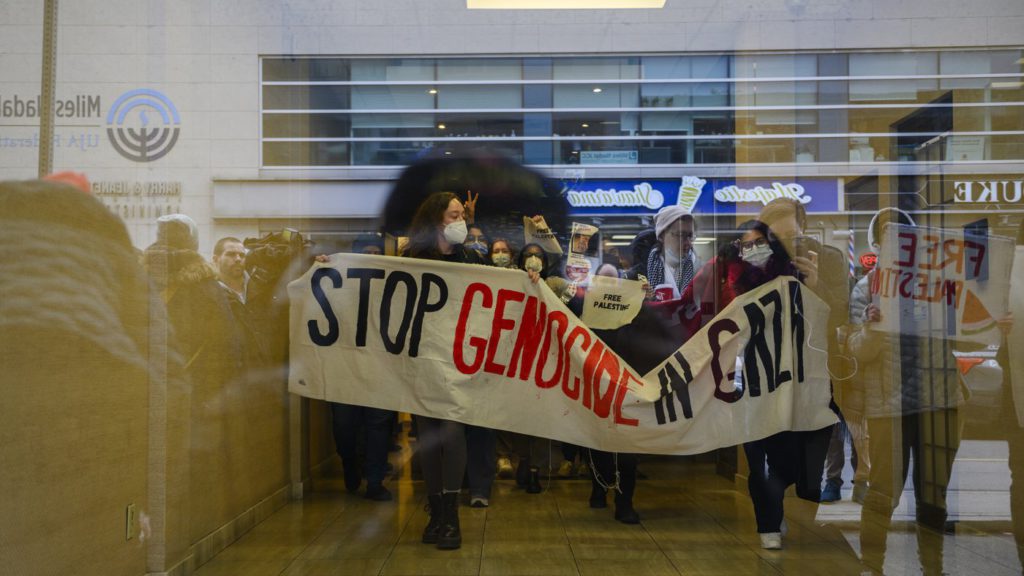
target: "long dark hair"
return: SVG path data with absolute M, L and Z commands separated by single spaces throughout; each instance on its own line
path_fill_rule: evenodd
M 758 220 L 750 220 L 741 224 L 738 228 L 744 233 L 748 231 L 757 231 L 768 241 L 768 245 L 772 252 L 771 257 L 764 268 L 760 269 L 752 265 L 746 265 L 736 281 L 736 293 L 743 293 L 779 276 L 789 275 L 798 276 L 797 271 L 788 252 L 784 246 L 765 223 Z M 719 252 L 718 256 L 723 262 L 736 261 L 742 261 L 740 248 L 735 241 L 723 247 Z M 721 265 L 723 275 L 726 267 Z
M 409 237 L 409 243 L 406 251 L 409 256 L 417 258 L 437 258 L 441 256 L 438 247 L 438 226 L 442 220 L 452 200 L 459 200 L 458 196 L 451 192 L 436 192 L 427 197 L 419 206 L 408 229 Z
M 428 197 L 437 192 L 453 192 L 464 200 L 470 192 L 479 197 L 474 224 L 482 226 L 490 237 L 521 238 L 523 233 L 523 217 L 544 216 L 552 232 L 563 236 L 567 228 L 567 204 L 559 186 L 513 161 L 484 151 L 457 156 L 428 157 L 406 168 L 401 174 L 385 204 L 382 222 L 383 231 L 394 236 L 414 236 L 410 226 L 418 209 Z

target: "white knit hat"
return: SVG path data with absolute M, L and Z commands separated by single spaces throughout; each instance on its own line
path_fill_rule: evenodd
M 157 226 L 158 239 L 171 247 L 198 250 L 198 228 L 193 219 L 184 214 L 169 214 L 157 218 Z
M 676 205 L 670 205 L 660 209 L 656 215 L 654 220 L 656 237 L 660 238 L 665 230 L 676 221 L 685 216 L 693 216 L 687 208 Z

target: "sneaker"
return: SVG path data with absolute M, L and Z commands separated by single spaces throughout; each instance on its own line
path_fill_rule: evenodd
M 570 478 L 573 474 L 573 463 L 565 459 L 560 466 L 557 472 L 558 477 L 563 478 Z
M 841 500 L 840 488 L 837 484 L 828 483 L 822 491 L 820 498 L 820 503 L 832 503 Z
M 768 550 L 778 550 L 782 549 L 782 538 L 781 533 L 777 532 L 771 533 L 761 533 L 760 536 L 762 548 Z
M 866 495 L 868 490 L 868 486 L 866 482 L 860 482 L 854 484 L 851 499 L 855 503 L 863 505 L 864 501 Z
M 510 458 L 503 457 L 498 459 L 497 468 L 497 474 L 499 478 L 511 478 L 514 474 L 514 470 L 511 463 Z
M 470 498 L 470 508 L 487 508 L 489 505 L 489 499 L 484 497 L 476 496 Z

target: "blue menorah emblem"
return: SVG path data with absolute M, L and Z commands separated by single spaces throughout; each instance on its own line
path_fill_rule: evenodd
M 138 89 L 124 93 L 115 101 L 107 115 L 107 135 L 115 149 L 125 158 L 138 162 L 148 162 L 156 160 L 167 154 L 177 141 L 180 132 L 178 111 L 168 98 L 159 92 L 148 89 Z M 153 116 L 158 116 L 159 120 L 154 123 Z

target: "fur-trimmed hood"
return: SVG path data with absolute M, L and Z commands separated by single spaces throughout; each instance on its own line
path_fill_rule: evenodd
M 160 244 L 153 244 L 146 249 L 143 255 L 143 263 L 147 272 L 157 286 L 162 289 L 170 287 L 179 288 L 190 285 L 195 285 L 217 279 L 217 271 L 199 253 L 193 250 L 175 248 Z

